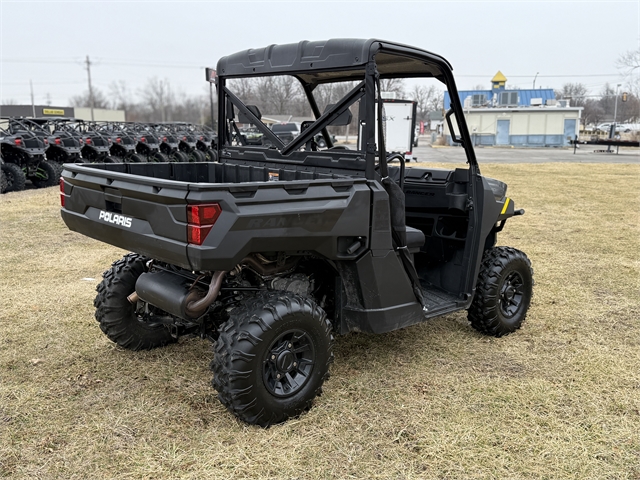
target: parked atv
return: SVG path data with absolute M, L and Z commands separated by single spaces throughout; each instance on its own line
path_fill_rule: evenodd
M 264 427 L 298 416 L 310 408 L 321 391 L 334 358 L 334 336 L 351 332 L 386 333 L 466 309 L 470 325 L 483 334 L 499 337 L 517 331 L 524 322 L 532 298 L 533 274 L 528 256 L 514 248 L 495 244 L 508 219 L 524 214 L 507 195 L 507 184 L 481 175 L 449 62 L 440 56 L 418 48 L 380 40 L 340 39 L 280 45 L 242 51 L 218 60 L 216 85 L 219 102 L 218 163 L 208 164 L 82 165 L 68 165 L 61 184 L 62 218 L 71 230 L 131 251 L 104 273 L 94 304 L 102 332 L 123 348 L 134 350 L 157 348 L 176 342 L 181 335 L 195 334 L 214 341 L 213 384 L 223 405 L 241 420 Z M 386 145 L 381 79 L 421 78 L 441 80 L 450 94 L 451 108 L 445 115 L 454 142 L 460 143 L 468 163 L 452 169 L 405 168 L 404 152 L 387 152 Z M 233 91 L 232 79 L 288 74 L 299 81 L 316 119 L 294 138 L 282 140 L 263 122 L 257 109 L 243 103 Z M 314 151 L 312 141 L 320 132 L 329 146 L 328 126 L 357 126 L 357 144 L 350 150 L 332 147 Z M 231 133 L 238 131 L 234 109 L 244 114 L 272 145 L 233 145 Z M 313 94 L 315 86 L 333 82 L 357 84 L 321 115 Z M 399 374 L 392 366 L 381 366 L 391 375 Z M 358 101 L 357 118 L 349 110 Z
M 25 188 L 27 178 L 37 188 L 42 188 L 57 185 L 61 171 L 52 163 L 45 160 L 45 153 L 47 142 L 46 136 L 35 131 L 37 126 L 33 126 L 23 119 L 15 118 L 9 118 L 2 121 L 7 129 L 0 129 L 0 153 L 3 159 L 3 168 L 7 183 L 5 192 L 20 191 Z
M 209 162 L 213 162 L 217 161 L 217 155 L 216 150 L 217 141 L 215 133 L 207 127 L 203 126 L 195 126 L 196 144 L 196 148 L 205 155 L 205 161 Z
M 178 137 L 171 127 L 167 124 L 152 124 L 151 127 L 158 136 L 160 144 L 159 147 L 160 151 L 170 159 L 170 161 L 179 162 L 189 162 L 189 158 L 186 154 L 179 150 L 180 141 Z
M 95 122 L 96 128 L 100 133 L 110 139 L 110 146 L 109 150 L 111 158 L 104 158 L 103 161 L 107 163 L 116 163 L 129 162 L 136 163 L 145 162 L 147 159 L 136 153 L 136 146 L 138 142 L 135 133 L 127 130 L 123 122 Z
M 93 122 L 85 122 L 80 120 L 72 124 L 73 128 L 79 133 L 84 142 L 80 152 L 83 160 L 93 163 L 114 163 L 110 157 L 111 137 L 100 131 L 97 125 Z
M 174 122 L 171 127 L 179 141 L 178 148 L 179 151 L 187 155 L 189 162 L 202 162 L 206 161 L 206 157 L 204 153 L 197 149 L 197 138 L 198 134 L 193 127 L 193 126 L 187 123 L 179 122 Z
M 46 156 L 47 161 L 52 164 L 59 174 L 62 170 L 63 163 L 76 163 L 84 161 L 81 156 L 81 149 L 83 145 L 83 140 L 81 134 L 74 129 L 70 124 L 70 120 L 66 118 L 32 118 L 21 120 L 22 124 L 28 127 L 35 135 L 46 138 L 47 145 Z
M 159 135 L 151 128 L 146 124 L 130 122 L 126 124 L 127 131 L 130 131 L 136 138 L 138 143 L 136 145 L 136 153 L 144 158 L 149 162 L 167 162 L 171 159 L 160 151 L 160 146 Z

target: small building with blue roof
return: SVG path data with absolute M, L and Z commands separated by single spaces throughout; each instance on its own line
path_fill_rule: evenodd
M 568 146 L 578 133 L 582 108 L 570 106 L 566 100 L 557 101 L 553 89 L 507 89 L 507 79 L 499 70 L 491 81 L 491 90 L 464 90 L 457 92 L 464 107 L 466 122 L 475 145 L 548 146 Z M 444 92 L 444 110 L 450 109 L 450 93 Z M 449 144 L 452 144 L 448 129 L 445 125 L 445 136 Z

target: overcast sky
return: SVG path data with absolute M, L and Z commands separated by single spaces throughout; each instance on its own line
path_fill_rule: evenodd
M 556 88 L 567 82 L 582 82 L 595 94 L 608 82 L 614 85 L 622 80 L 614 62 L 622 53 L 640 47 L 640 0 L 618 1 L 565 1 L 541 2 L 509 1 L 333 2 L 273 1 L 251 2 L 212 2 L 58 1 L 0 0 L 0 101 L 12 100 L 19 103 L 30 103 L 29 79 L 33 81 L 36 104 L 45 103 L 48 96 L 54 105 L 67 105 L 69 97 L 87 90 L 87 76 L 83 61 L 88 54 L 91 59 L 93 84 L 107 93 L 112 82 L 124 80 L 135 95 L 149 77 L 167 78 L 175 90 L 190 94 L 203 94 L 206 90 L 204 66 L 214 66 L 220 57 L 240 50 L 272 44 L 343 37 L 380 38 L 413 45 L 441 54 L 451 62 L 460 90 L 481 84 L 489 87 L 490 78 L 500 69 L 508 79 L 508 84 L 530 89 L 537 71 L 536 86 Z

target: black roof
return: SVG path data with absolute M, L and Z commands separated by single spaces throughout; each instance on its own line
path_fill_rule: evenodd
M 285 74 L 295 75 L 305 83 L 312 84 L 336 81 L 355 80 L 363 77 L 365 65 L 374 58 L 381 77 L 441 77 L 444 70 L 452 70 L 451 66 L 443 57 L 421 49 L 393 42 L 375 39 L 332 39 L 324 41 L 302 41 L 298 43 L 278 45 L 270 45 L 266 47 L 246 50 L 220 58 L 217 67 L 217 74 L 221 77 L 240 77 Z

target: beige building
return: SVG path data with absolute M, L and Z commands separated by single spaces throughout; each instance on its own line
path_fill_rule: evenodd
M 540 107 L 483 108 L 464 109 L 465 117 L 474 145 L 551 146 L 567 146 L 578 134 L 582 107 L 568 107 L 542 106 Z M 445 123 L 445 137 L 450 143 L 450 133 Z
M 125 110 L 115 110 L 94 108 L 93 111 L 95 121 L 110 121 L 125 122 Z M 92 120 L 91 115 L 91 108 L 74 107 L 74 118 L 88 121 Z

